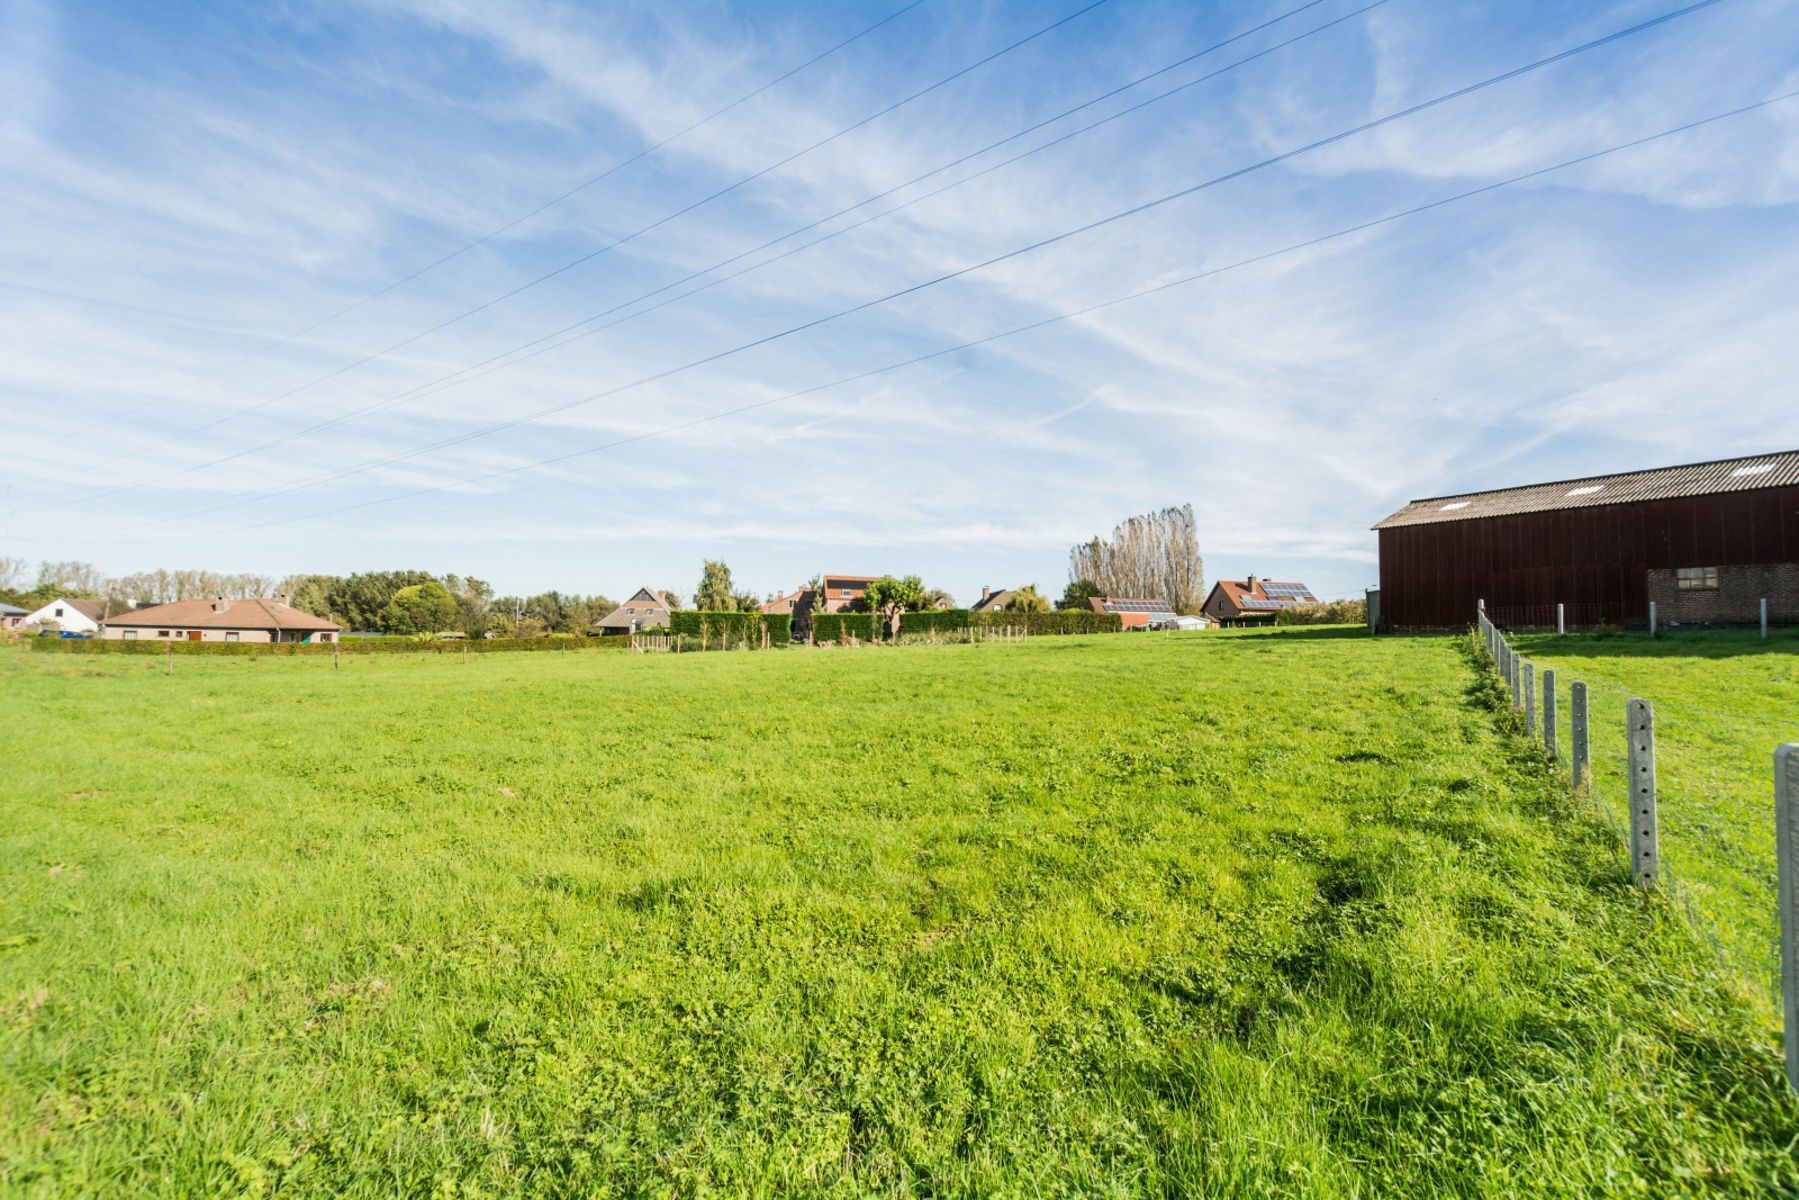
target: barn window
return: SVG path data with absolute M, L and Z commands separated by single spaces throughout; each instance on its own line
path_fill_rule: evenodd
M 163 638 L 168 638 L 170 635 L 170 631 L 166 629 L 157 630 L 157 636 Z
M 1696 567 L 1677 569 L 1677 589 L 1682 590 L 1718 590 L 1718 571 L 1716 567 Z
M 225 640 L 229 642 L 234 642 L 239 641 L 239 633 L 235 631 L 228 631 L 225 636 Z
M 127 640 L 135 640 L 137 637 L 137 630 L 128 629 L 123 631 L 123 638 Z

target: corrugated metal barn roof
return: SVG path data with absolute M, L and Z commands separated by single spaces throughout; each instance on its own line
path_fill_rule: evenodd
M 1733 459 L 1415 500 L 1375 525 L 1375 529 L 1471 520 L 1500 516 L 1622 504 L 1754 490 L 1799 484 L 1799 450 Z

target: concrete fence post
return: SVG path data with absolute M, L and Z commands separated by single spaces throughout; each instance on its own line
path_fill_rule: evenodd
M 1762 640 L 1766 640 L 1768 636 L 1768 604 L 1767 597 L 1762 597 L 1759 603 L 1760 636 Z
M 1522 660 L 1514 650 L 1508 650 L 1508 658 L 1511 668 L 1510 684 L 1513 710 L 1518 710 L 1522 705 Z
M 1628 764 L 1633 879 L 1639 887 L 1648 888 L 1656 884 L 1659 871 L 1654 726 L 1653 707 L 1648 701 L 1633 697 L 1627 706 Z
M 1558 602 L 1556 605 L 1556 632 L 1558 636 L 1565 634 L 1565 604 Z
M 1657 608 L 1656 601 L 1649 601 L 1649 637 L 1656 637 L 1657 625 Z
M 1558 728 L 1556 694 L 1556 672 L 1552 669 L 1546 669 L 1542 674 L 1543 739 L 1545 748 L 1552 762 L 1556 760 L 1558 755 Z
M 1527 736 L 1534 736 L 1536 729 L 1536 705 L 1535 672 L 1534 664 L 1527 661 L 1523 664 L 1524 717 Z
M 1782 991 L 1784 1006 L 1785 1056 L 1787 1076 L 1792 1087 L 1799 1090 L 1799 743 L 1790 743 L 1777 748 L 1775 760 L 1779 925 Z
M 1588 726 L 1588 708 L 1587 685 L 1579 680 L 1572 682 L 1570 690 L 1571 714 L 1571 770 L 1576 788 L 1590 786 L 1590 768 Z

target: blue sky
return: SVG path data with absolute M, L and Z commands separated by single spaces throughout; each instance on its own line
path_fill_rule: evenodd
M 1681 6 L 1664 4 L 1444 4 L 1324 0 L 1218 52 L 729 268 L 748 266 L 1299 34 L 1328 28 L 1127 116 L 695 295 L 451 387 L 459 371 L 759 246 L 1301 5 L 1111 0 L 974 72 L 659 228 L 424 338 L 416 335 L 685 207 L 1084 6 L 923 2 L 848 47 L 448 263 L 237 367 L 222 369 L 512 221 L 902 7 L 903 3 L 581 5 L 515 0 L 247 5 L 0 0 L 0 418 L 0 555 L 89 559 L 114 572 L 178 565 L 279 574 L 408 566 L 481 575 L 504 591 L 692 588 L 703 557 L 726 559 L 743 587 L 785 591 L 817 571 L 917 573 L 967 601 L 985 584 L 1062 586 L 1068 546 L 1142 510 L 1191 501 L 1201 514 L 1208 576 L 1300 577 L 1322 594 L 1357 593 L 1376 578 L 1371 522 L 1415 497 L 1799 445 L 1799 100 L 1035 331 L 803 396 L 794 392 L 1071 311 L 1799 87 L 1799 4 L 1730 0 L 1557 65 L 1007 262 L 657 381 L 619 388 L 1094 220 Z M 604 391 L 611 394 L 488 435 L 466 436 Z

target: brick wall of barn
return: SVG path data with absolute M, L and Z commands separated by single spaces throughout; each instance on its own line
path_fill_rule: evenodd
M 1659 624 L 1752 624 L 1758 622 L 1760 599 L 1767 598 L 1771 623 L 1799 623 L 1799 564 L 1756 565 L 1718 566 L 1716 589 L 1680 589 L 1675 569 L 1651 570 L 1648 575 L 1648 598 L 1656 603 Z

